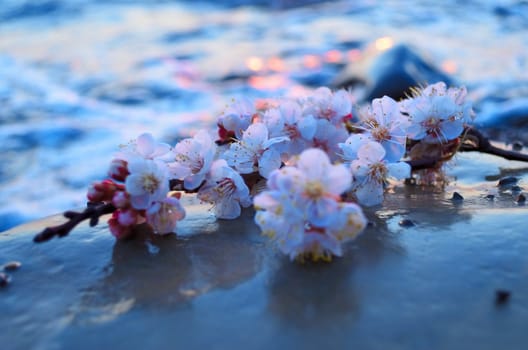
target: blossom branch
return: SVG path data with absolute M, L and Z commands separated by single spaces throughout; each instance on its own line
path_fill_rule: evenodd
M 33 240 L 38 243 L 47 241 L 56 236 L 61 237 L 67 236 L 72 229 L 84 220 L 88 219 L 90 220 L 89 225 L 92 227 L 97 225 L 100 217 L 106 214 L 110 214 L 116 210 L 115 206 L 111 203 L 99 202 L 101 203 L 90 203 L 86 209 L 82 212 L 67 211 L 63 214 L 68 220 L 68 221 L 60 225 L 50 227 L 46 227 L 43 231 L 36 235 Z
M 459 150 L 462 151 L 477 151 L 494 155 L 510 160 L 512 160 L 528 162 L 528 155 L 513 151 L 505 150 L 498 147 L 492 145 L 488 138 L 484 136 L 481 132 L 476 129 L 472 128 L 468 128 L 467 131 L 466 136 Z

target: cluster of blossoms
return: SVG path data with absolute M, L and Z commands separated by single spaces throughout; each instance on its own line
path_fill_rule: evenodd
M 180 202 L 181 191 L 195 193 L 200 200 L 211 204 L 218 219 L 234 219 L 240 215 L 242 207 L 254 206 L 257 212 L 255 220 L 265 234 L 274 240 L 282 252 L 294 259 L 328 260 L 342 254 L 342 243 L 353 239 L 365 228 L 367 221 L 360 206 L 373 206 L 383 202 L 385 188 L 391 178 L 399 180 L 411 177 L 410 160 L 435 157 L 440 161 L 445 161 L 454 155 L 465 127 L 473 118 L 471 104 L 465 101 L 466 88 L 447 88 L 444 83 L 438 83 L 417 91 L 413 97 L 398 102 L 388 97 L 374 99 L 370 105 L 354 111 L 352 96 L 345 89 L 334 92 L 327 88 L 320 88 L 304 98 L 293 100 L 278 100 L 275 105 L 262 110 L 246 99 L 233 101 L 218 118 L 216 136 L 204 130 L 172 146 L 154 141 L 151 135 L 145 134 L 123 147 L 111 164 L 108 179 L 93 185 L 88 194 L 89 201 L 112 203 L 116 209 L 109 223 L 111 232 L 118 238 L 128 237 L 134 224 L 149 223 L 156 233 L 163 234 L 175 231 L 177 222 L 185 217 L 185 211 Z

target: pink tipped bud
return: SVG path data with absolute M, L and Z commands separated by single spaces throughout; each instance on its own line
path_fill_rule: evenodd
M 89 188 L 87 195 L 89 201 L 95 202 L 99 202 L 103 201 L 108 202 L 112 201 L 113 196 L 117 190 L 124 190 L 124 186 L 119 184 L 114 183 L 112 180 L 102 180 L 104 181 L 94 183 L 91 188 Z
M 130 236 L 132 232 L 131 227 L 132 226 L 126 226 L 120 225 L 117 218 L 113 217 L 112 218 L 108 220 L 108 222 L 109 228 L 112 234 L 113 235 L 118 239 L 124 239 Z
M 124 182 L 129 173 L 127 166 L 127 162 L 123 160 L 119 159 L 115 159 L 111 161 L 110 167 L 108 173 L 109 177 L 117 181 Z
M 98 190 L 95 185 L 97 184 L 93 184 L 88 190 L 87 195 L 88 200 L 92 202 L 99 202 L 103 201 L 104 193 L 104 192 Z
M 160 234 L 167 234 L 172 232 L 176 229 L 177 221 L 182 220 L 186 214 L 178 199 L 174 197 L 169 197 L 160 202 L 158 202 L 152 206 L 147 211 L 147 221 L 153 228 L 155 233 Z
M 112 199 L 112 203 L 116 208 L 120 208 L 120 209 L 129 207 L 130 205 L 130 196 L 127 192 L 123 191 L 116 191 Z
M 138 214 L 136 210 L 131 208 L 129 209 L 121 209 L 116 211 L 116 217 L 119 224 L 123 226 L 131 226 L 137 224 Z

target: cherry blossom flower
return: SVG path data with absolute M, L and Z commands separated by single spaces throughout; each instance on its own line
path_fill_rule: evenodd
M 230 136 L 233 136 L 237 138 L 241 137 L 243 132 L 251 123 L 253 118 L 257 113 L 254 105 L 249 99 L 242 98 L 234 101 L 228 106 L 218 118 L 219 135 L 222 140 L 226 139 Z
M 146 159 L 156 159 L 161 157 L 165 155 L 170 151 L 171 147 L 165 143 L 157 142 L 154 138 L 150 133 L 145 133 L 140 135 L 137 139 L 130 142 L 129 144 L 121 146 L 121 150 L 116 154 L 116 158 L 127 161 L 131 160 L 129 159 L 140 157 Z
M 157 202 L 150 206 L 146 212 L 147 216 L 147 222 L 152 226 L 155 233 L 160 234 L 166 234 L 174 232 L 178 221 L 182 220 L 186 214 L 178 198 L 171 196 Z
M 188 138 L 181 141 L 173 148 L 173 156 L 175 162 L 168 162 L 169 171 L 173 177 L 184 180 L 184 188 L 191 190 L 196 189 L 204 180 L 206 175 L 210 168 L 216 152 L 216 146 L 206 130 L 201 130 L 192 138 Z
M 445 83 L 438 83 L 424 88 L 419 95 L 415 97 L 402 102 L 402 106 L 405 112 L 409 115 L 411 123 L 407 130 L 407 134 L 410 139 L 417 140 L 422 140 L 428 143 L 445 143 L 458 137 L 462 132 L 466 123 L 473 119 L 473 111 L 470 103 L 465 101 L 466 92 L 465 88 L 455 89 L 451 88 L 446 90 Z
M 342 124 L 344 120 L 351 117 L 352 105 L 352 98 L 346 90 L 339 90 L 333 93 L 328 87 L 321 87 L 314 91 L 312 95 L 306 98 L 304 102 L 304 115 L 312 115 L 316 117 L 325 119 L 336 125 Z
M 205 183 L 198 192 L 197 196 L 200 200 L 214 204 L 214 208 L 216 217 L 222 219 L 233 219 L 239 217 L 241 212 L 241 207 L 247 207 L 252 204 L 248 188 L 240 174 L 231 168 L 224 159 L 219 159 L 214 161 L 209 172 Z
M 326 261 L 330 261 L 333 256 L 342 256 L 342 244 L 354 239 L 366 228 L 367 221 L 360 207 L 353 203 L 339 203 L 335 211 L 332 215 L 334 219 L 331 224 L 324 227 L 318 227 L 313 225 L 308 221 L 300 221 L 289 217 L 285 215 L 279 215 L 270 211 L 259 210 L 255 216 L 255 220 L 264 234 L 276 242 L 281 252 L 289 256 L 292 260 L 297 259 L 302 261 L 306 258 L 316 261 L 321 260 Z
M 160 161 L 138 158 L 128 161 L 128 169 L 130 173 L 126 179 L 125 184 L 126 190 L 130 195 L 131 206 L 137 209 L 147 209 L 154 202 L 163 200 L 169 190 L 168 171 L 166 165 Z
M 288 247 L 290 252 L 286 252 L 292 259 L 296 258 L 302 260 L 308 258 L 314 261 L 331 261 L 333 255 L 339 257 L 343 255 L 342 247 L 343 243 L 353 240 L 363 231 L 367 224 L 367 221 L 360 207 L 353 203 L 340 203 L 333 216 L 334 220 L 331 225 L 324 227 L 312 226 L 307 222 L 302 241 L 295 245 L 293 241 Z
M 325 119 L 317 119 L 317 129 L 315 134 L 311 142 L 311 147 L 314 147 L 323 150 L 332 161 L 335 161 L 339 159 L 340 148 L 339 144 L 345 141 L 348 137 L 348 133 L 345 128 L 336 126 Z
M 406 162 L 388 163 L 384 158 L 386 153 L 384 148 L 378 142 L 368 142 L 359 149 L 357 155 L 358 159 L 353 161 L 350 166 L 354 179 L 352 187 L 356 197 L 359 203 L 366 206 L 371 206 L 379 204 L 383 201 L 383 197 L 384 185 L 388 178 L 403 179 L 410 176 L 410 167 Z
M 324 225 L 332 218 L 328 214 L 336 209 L 337 203 L 341 195 L 350 188 L 351 182 L 351 175 L 348 169 L 342 164 L 332 165 L 327 155 L 322 151 L 318 149 L 308 149 L 301 154 L 295 165 L 302 175 L 299 179 L 301 182 L 301 191 L 300 195 L 306 207 L 306 212 L 312 223 L 316 225 Z
M 330 260 L 332 256 L 342 256 L 341 244 L 353 238 L 365 228 L 366 221 L 360 208 L 355 204 L 341 202 L 340 195 L 350 187 L 350 174 L 344 165 L 332 165 L 324 152 L 317 149 L 310 149 L 303 152 L 293 166 L 288 166 L 272 172 L 267 182 L 267 190 L 257 195 L 254 199 L 254 206 L 257 211 L 255 220 L 264 234 L 276 242 L 280 250 L 292 259 Z
M 270 109 L 265 112 L 263 116 L 263 121 L 269 129 L 271 137 L 287 136 L 290 141 L 278 144 L 277 149 L 288 157 L 299 154 L 308 147 L 309 141 L 314 137 L 316 130 L 316 119 L 311 115 L 303 115 L 300 105 L 294 101 L 287 101 L 282 103 L 279 107 Z
M 118 239 L 125 239 L 132 235 L 132 227 L 136 225 L 144 222 L 144 217 L 139 214 L 135 209 L 131 208 L 127 208 L 125 209 L 119 209 L 113 212 L 112 217 L 108 221 L 109 228 L 111 233 Z
M 281 158 L 280 154 L 273 146 L 274 144 L 290 140 L 285 136 L 282 137 L 268 138 L 268 130 L 264 123 L 254 123 L 248 127 L 242 136 L 241 140 L 231 144 L 229 150 L 224 153 L 223 156 L 229 164 L 242 174 L 246 174 L 258 171 L 264 178 L 268 177 L 270 172 L 280 167 L 281 163 Z
M 367 135 L 363 134 L 351 134 L 344 143 L 339 143 L 338 145 L 342 152 L 340 155 L 342 160 L 345 164 L 349 165 L 352 161 L 357 159 L 357 153 L 360 147 L 368 142 L 373 140 Z
M 369 107 L 363 111 L 361 115 L 362 119 L 362 124 L 365 129 L 365 136 L 369 137 L 372 141 L 376 141 L 382 145 L 386 152 L 385 159 L 390 162 L 394 162 L 398 161 L 404 156 L 406 148 L 406 129 L 409 125 L 409 121 L 400 111 L 400 104 L 387 96 L 380 98 L 374 99 Z

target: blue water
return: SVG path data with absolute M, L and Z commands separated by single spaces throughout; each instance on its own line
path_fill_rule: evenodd
M 498 115 L 516 122 L 526 116 L 528 89 L 528 5 L 521 1 L 470 1 L 460 4 L 455 1 L 378 2 L 374 1 L 265 1 L 233 0 L 229 1 L 65 0 L 0 0 L 0 231 L 29 220 L 84 206 L 85 190 L 90 183 L 104 177 L 107 165 L 118 146 L 146 131 L 171 144 L 199 128 L 213 126 L 215 117 L 232 97 L 243 95 L 251 97 L 297 96 L 319 85 L 329 85 L 346 70 L 368 75 L 367 64 L 376 54 L 398 43 L 410 45 L 456 81 L 467 86 L 484 123 L 496 126 Z M 360 100 L 360 86 L 355 92 Z

